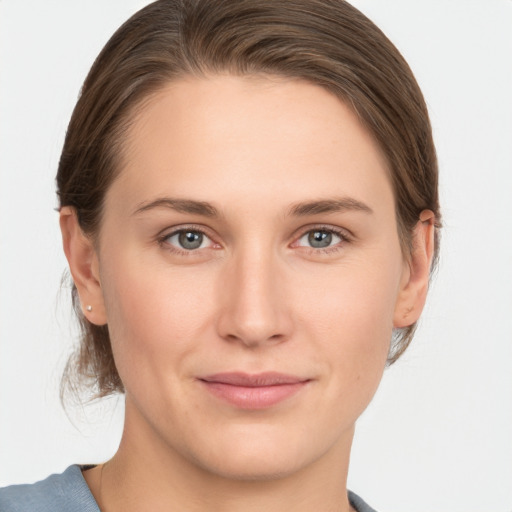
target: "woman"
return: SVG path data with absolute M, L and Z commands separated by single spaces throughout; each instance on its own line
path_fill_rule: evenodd
M 372 510 L 357 496 L 347 493 L 346 483 L 354 424 L 375 393 L 386 363 L 393 363 L 407 347 L 424 304 L 431 267 L 437 253 L 438 204 L 436 159 L 425 102 L 407 65 L 386 37 L 364 16 L 344 1 L 290 1 L 158 1 L 137 13 L 114 34 L 90 70 L 70 123 L 57 175 L 63 245 L 73 278 L 75 303 L 83 328 L 82 347 L 75 367 L 84 380 L 90 376 L 99 396 L 124 391 L 126 399 L 125 427 L 119 450 L 110 461 L 91 467 L 74 467 L 39 484 L 7 488 L 0 493 L 1 510 L 228 510 Z

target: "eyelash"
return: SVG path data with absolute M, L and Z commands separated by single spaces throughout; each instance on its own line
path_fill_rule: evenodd
M 301 247 L 311 254 L 332 254 L 337 252 L 342 249 L 345 244 L 352 242 L 352 238 L 346 230 L 326 225 L 314 225 L 302 231 L 300 235 L 295 240 L 292 245 L 294 247 Z M 335 245 L 323 248 L 316 248 L 309 246 L 302 246 L 296 245 L 305 236 L 313 232 L 322 232 L 334 235 L 339 237 L 340 241 Z
M 352 237 L 344 230 L 330 226 L 322 225 L 315 225 L 301 231 L 299 236 L 295 237 L 294 242 L 289 246 L 294 247 L 300 247 L 313 254 L 331 254 L 341 250 L 341 246 L 352 241 Z M 200 248 L 188 250 L 180 248 L 168 242 L 170 238 L 181 233 L 191 232 L 200 234 L 209 239 L 212 244 L 220 247 L 220 244 L 216 243 L 212 237 L 208 234 L 204 228 L 199 226 L 190 225 L 184 226 L 158 236 L 157 240 L 160 246 L 172 253 L 184 256 L 193 256 L 198 254 Z M 332 246 L 321 248 L 317 248 L 298 245 L 298 242 L 305 236 L 315 231 L 322 232 L 334 235 L 340 238 L 340 242 Z
M 193 250 L 181 249 L 178 247 L 169 243 L 168 240 L 172 237 L 181 233 L 191 232 L 200 234 L 209 239 L 211 243 L 220 247 L 206 231 L 203 227 L 191 225 L 187 225 L 163 234 L 158 236 L 157 240 L 160 246 L 166 250 L 172 253 L 182 256 L 192 257 L 198 254 L 199 250 Z

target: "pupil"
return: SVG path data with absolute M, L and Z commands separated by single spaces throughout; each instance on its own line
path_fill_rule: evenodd
M 187 232 L 181 232 L 179 236 L 179 242 L 182 247 L 189 250 L 196 249 L 200 247 L 202 243 L 203 239 L 203 234 L 196 232 L 185 231 Z
M 332 239 L 332 234 L 328 232 L 324 231 L 314 231 L 309 234 L 308 239 L 310 245 L 315 248 L 324 248 L 330 246 Z

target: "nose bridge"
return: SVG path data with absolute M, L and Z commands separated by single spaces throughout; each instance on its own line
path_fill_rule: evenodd
M 222 286 L 222 301 L 223 306 L 219 323 L 220 334 L 225 338 L 237 339 L 249 346 L 254 346 L 265 342 L 282 340 L 289 335 L 289 324 L 282 295 L 282 283 L 283 277 L 279 271 L 280 263 L 279 259 L 273 250 L 267 245 L 254 241 L 234 251 L 233 255 L 225 269 Z

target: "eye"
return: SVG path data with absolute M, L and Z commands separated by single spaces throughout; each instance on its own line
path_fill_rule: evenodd
M 326 229 L 314 229 L 307 232 L 298 240 L 297 245 L 299 246 L 310 247 L 316 249 L 323 249 L 335 246 L 344 240 L 344 237 L 332 230 Z
M 162 241 L 179 249 L 188 251 L 192 251 L 210 246 L 213 242 L 202 232 L 197 230 L 187 229 L 181 229 L 183 230 L 176 231 L 164 237 Z

